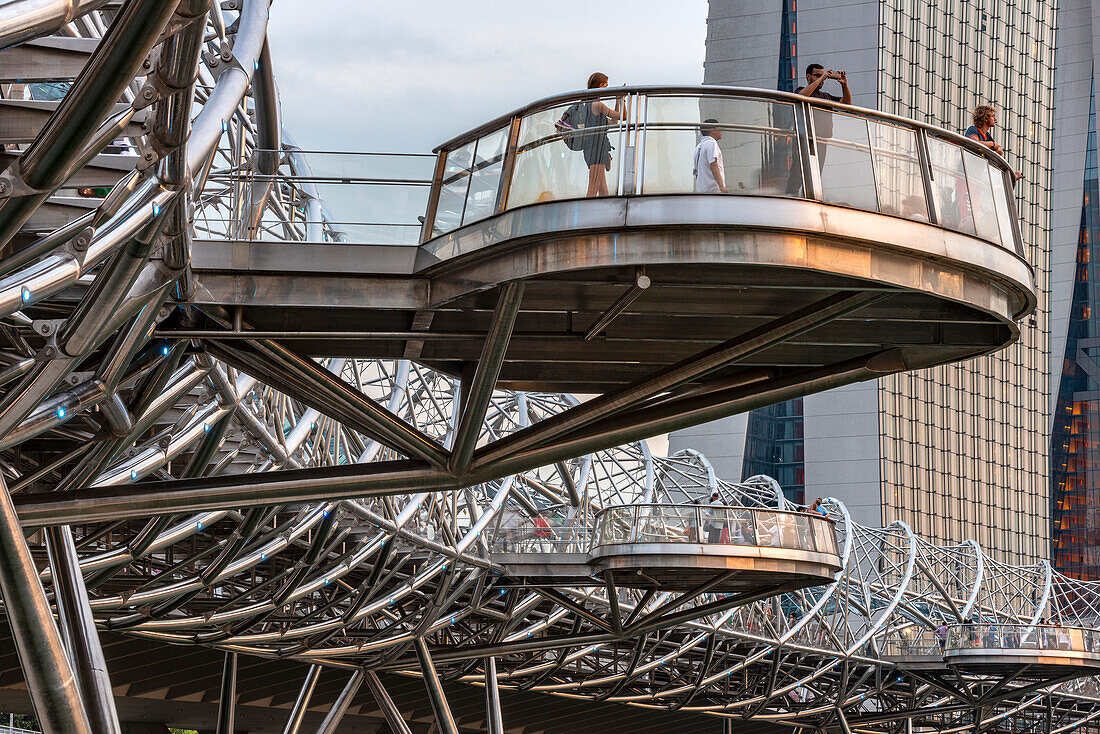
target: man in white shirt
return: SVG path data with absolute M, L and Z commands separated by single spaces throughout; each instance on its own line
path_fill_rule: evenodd
M 702 127 L 701 132 L 703 137 L 695 149 L 693 161 L 693 173 L 695 177 L 695 183 L 694 192 L 699 193 L 728 193 L 725 183 L 722 152 L 717 143 L 722 137 L 722 131 L 716 127 Z M 704 125 L 717 123 L 717 119 L 711 118 L 704 121 Z

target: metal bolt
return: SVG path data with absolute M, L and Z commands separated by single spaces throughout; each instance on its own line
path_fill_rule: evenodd
M 142 156 L 144 160 L 148 161 L 152 161 L 154 158 L 154 153 L 151 151 L 146 151 Z
M 35 330 L 40 334 L 44 336 L 48 336 L 54 332 L 54 325 L 48 321 L 43 321 L 35 324 Z
M 56 350 L 51 346 L 47 346 L 42 350 L 42 354 L 45 359 L 53 359 L 56 355 Z
M 145 87 L 142 91 L 142 97 L 146 100 L 152 100 L 155 95 L 155 90 L 151 87 Z
M 6 197 L 11 193 L 12 187 L 9 181 L 4 178 L 0 178 L 0 197 Z
M 83 230 L 73 239 L 72 243 L 74 248 L 79 251 L 84 251 L 89 247 L 94 233 L 93 229 L 89 227 Z

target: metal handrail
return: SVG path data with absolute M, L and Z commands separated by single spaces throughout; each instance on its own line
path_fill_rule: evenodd
M 946 646 L 947 652 L 974 650 L 1028 650 L 1067 651 L 1100 655 L 1100 630 L 1086 627 L 1036 624 L 965 623 L 949 625 Z
M 705 505 L 639 504 L 606 507 L 596 514 L 591 548 L 642 543 L 692 543 L 696 544 L 758 546 L 836 554 L 838 550 L 834 520 L 818 513 L 723 505 Z
M 703 122 L 649 120 L 650 102 L 656 99 L 683 98 L 779 102 L 791 105 L 791 126 L 783 129 L 792 140 L 789 178 L 801 177 L 800 195 L 767 190 L 736 191 L 731 187 L 731 194 L 786 196 L 851 206 L 886 215 L 898 216 L 975 235 L 979 192 L 984 185 L 984 199 L 996 230 L 978 235 L 1023 257 L 1023 245 L 1014 199 L 1010 193 L 1015 183 L 1015 174 L 1002 156 L 958 133 L 900 116 L 774 90 L 710 86 L 637 86 L 568 92 L 538 100 L 492 120 L 450 140 L 435 149 L 438 157 L 420 242 L 424 243 L 474 222 L 529 203 L 509 201 L 518 157 L 533 147 L 529 144 L 518 145 L 522 122 L 533 115 L 570 104 L 598 99 L 620 98 L 626 100 L 622 119 L 598 128 L 585 128 L 584 134 L 611 135 L 619 156 L 617 181 L 609 183 L 610 195 L 647 194 L 646 162 L 647 130 L 701 129 Z M 888 210 L 884 201 L 872 208 L 836 201 L 837 191 L 822 191 L 818 162 L 821 148 L 814 127 L 814 111 L 819 109 L 855 116 L 870 123 L 886 123 L 914 134 L 912 162 L 919 167 L 924 190 L 918 195 L 926 211 L 907 216 L 894 202 Z M 932 139 L 968 152 L 989 163 L 988 178 L 973 192 L 974 181 L 967 168 L 956 172 L 958 180 L 939 181 L 939 187 L 964 191 L 958 197 L 959 221 L 941 220 L 939 209 L 945 203 L 932 194 L 937 179 L 928 151 Z M 449 173 L 449 153 L 488 136 L 500 144 L 494 136 L 503 135 L 506 143 L 502 156 L 495 147 L 492 161 L 477 163 L 473 157 Z M 437 229 L 439 206 L 446 182 L 467 180 L 465 194 L 453 191 L 448 195 L 452 216 Z M 775 136 L 777 128 L 769 124 L 757 125 L 721 120 L 710 127 Z M 878 176 L 876 160 L 893 155 L 870 141 L 865 147 L 873 176 Z M 848 147 L 844 139 L 826 136 L 827 146 L 838 149 Z M 874 179 L 866 184 L 881 198 L 883 189 Z M 467 206 L 475 195 L 481 198 L 471 216 Z M 552 132 L 535 143 L 542 144 L 557 140 Z M 567 191 L 551 198 L 577 198 Z M 979 174 L 985 180 L 987 171 L 983 168 Z M 988 217 L 981 220 L 991 227 Z
M 782 91 L 747 87 L 712 85 L 632 85 L 564 92 L 539 99 L 508 112 L 452 138 L 433 148 L 433 154 L 456 149 L 488 133 L 499 129 L 515 118 L 523 117 L 570 102 L 618 97 L 633 94 L 658 94 L 662 96 L 674 96 L 686 94 L 703 97 L 736 97 L 783 101 L 846 112 L 921 129 L 952 141 L 976 153 L 1001 163 L 1006 171 L 1012 170 L 1005 158 L 988 148 L 956 132 L 927 123 L 880 111 Z

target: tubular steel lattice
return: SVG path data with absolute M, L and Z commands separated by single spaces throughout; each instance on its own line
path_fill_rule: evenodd
M 541 512 L 584 542 L 601 507 L 638 503 L 684 504 L 719 494 L 722 504 L 793 509 L 774 479 L 725 482 L 696 451 L 654 457 L 642 441 L 500 477 L 465 475 L 475 446 L 525 429 L 579 405 L 569 394 L 496 391 L 492 348 L 464 382 L 405 359 L 301 359 L 273 341 L 221 342 L 151 339 L 153 327 L 171 315 L 185 325 L 194 320 L 191 235 L 340 244 L 341 230 L 327 218 L 306 159 L 283 132 L 266 38 L 267 0 L 211 5 L 210 0 L 131 0 L 123 2 L 0 2 L 0 45 L 35 54 L 46 34 L 101 41 L 77 67 L 61 61 L 45 80 L 64 83 L 64 96 L 32 136 L 10 143 L 0 184 L 0 384 L 0 468 L 7 490 L 0 493 L 0 585 L 37 712 L 47 732 L 118 731 L 102 656 L 91 625 L 155 640 L 225 649 L 228 691 L 239 654 L 285 658 L 357 670 L 329 717 L 333 727 L 362 682 L 367 682 L 388 718 L 397 715 L 374 671 L 423 672 L 442 731 L 451 729 L 439 678 L 841 731 L 1070 731 L 1100 716 L 1100 693 L 1085 664 L 1036 675 L 1027 662 L 973 671 L 943 666 L 932 630 L 940 623 L 1011 627 L 1017 637 L 1059 641 L 1057 630 L 1096 627 L 1100 587 L 1055 574 L 1048 564 L 1013 568 L 989 559 L 974 542 L 942 548 L 919 538 L 903 523 L 875 529 L 854 524 L 840 501 L 825 502 L 840 539 L 842 569 L 830 585 L 732 598 L 699 589 L 684 593 L 621 588 L 611 582 L 549 589 L 511 584 L 490 550 L 496 536 Z M 107 195 L 78 211 L 66 186 L 110 144 L 127 164 Z M 489 334 L 509 331 L 521 288 L 503 290 Z M 53 527 L 25 542 L 17 522 Z M 232 326 L 232 311 L 206 307 L 204 316 Z M 3 77 L 4 103 L 24 85 Z M 303 690 L 304 707 L 317 677 L 315 667 Z M 50 566 L 34 564 L 48 542 Z M 27 106 L 10 105 L 1 114 L 25 114 Z

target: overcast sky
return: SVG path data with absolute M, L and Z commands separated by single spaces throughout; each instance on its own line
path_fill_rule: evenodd
M 612 84 L 701 83 L 707 0 L 538 0 L 420 0 L 406 4 L 360 0 L 285 0 L 272 4 L 269 37 L 283 103 L 284 125 L 303 149 L 424 152 L 454 135 L 525 103 L 561 91 L 583 88 L 590 72 L 599 70 L 610 75 Z

